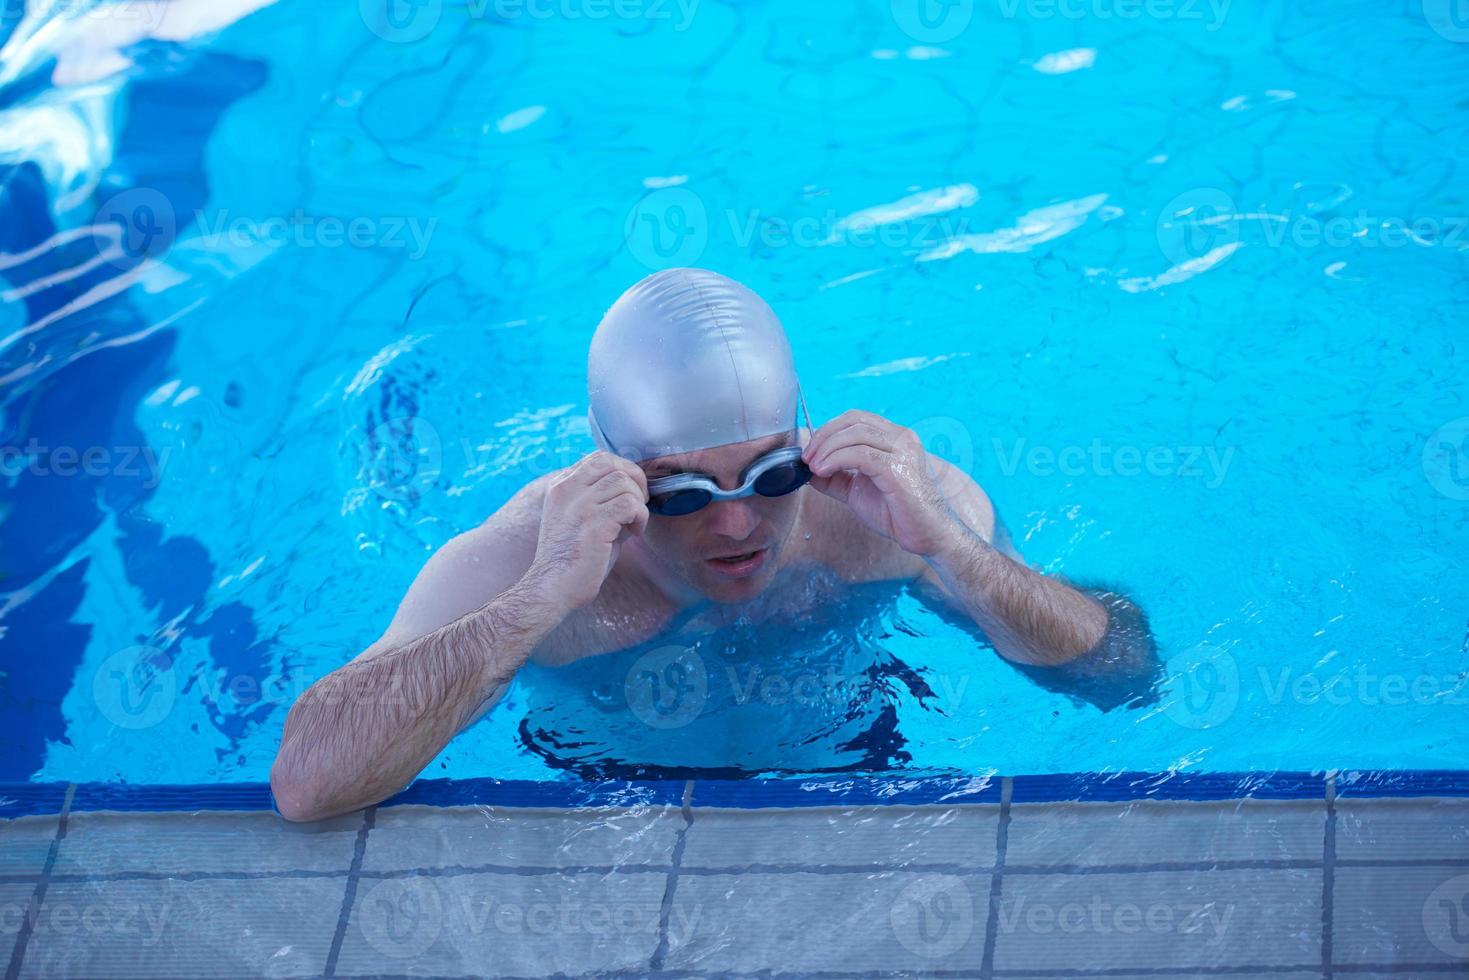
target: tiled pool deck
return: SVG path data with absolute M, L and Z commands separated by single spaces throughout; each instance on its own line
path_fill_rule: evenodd
M 1414 779 L 1345 775 L 1168 779 L 1140 776 L 956 780 L 536 785 L 421 783 L 396 803 L 315 825 L 291 826 L 269 811 L 262 787 L 147 795 L 105 787 L 43 787 L 1 801 L 0 833 L 0 936 L 10 949 L 5 977 L 489 976 L 1164 977 L 1394 978 L 1469 976 L 1469 776 L 1425 773 Z M 441 798 L 474 799 L 472 805 L 423 805 Z

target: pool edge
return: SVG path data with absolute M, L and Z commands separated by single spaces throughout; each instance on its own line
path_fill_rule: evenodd
M 1326 798 L 1329 783 L 1336 798 L 1469 797 L 1469 770 L 1335 770 L 1226 773 L 1144 772 L 901 777 L 890 775 L 787 777 L 743 780 L 563 781 L 496 780 L 492 778 L 420 780 L 382 804 L 444 806 L 485 805 L 518 808 L 576 808 L 618 806 L 684 805 L 686 791 L 691 806 L 747 809 L 874 805 L 999 805 L 1003 780 L 1010 779 L 1013 803 L 1264 800 L 1309 800 Z M 268 783 L 150 786 L 104 783 L 0 783 L 0 818 L 82 811 L 258 811 L 274 809 Z

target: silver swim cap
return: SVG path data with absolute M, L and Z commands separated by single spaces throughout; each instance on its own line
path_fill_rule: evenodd
M 672 269 L 653 274 L 628 289 L 606 312 L 591 341 L 588 360 L 589 426 L 599 448 L 636 462 L 757 439 L 798 429 L 798 410 L 804 406 L 786 333 L 771 308 L 753 291 L 717 273 L 696 269 Z

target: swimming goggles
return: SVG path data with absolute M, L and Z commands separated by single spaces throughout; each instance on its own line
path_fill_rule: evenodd
M 810 481 L 812 473 L 801 458 L 804 450 L 800 445 L 781 448 L 757 458 L 745 472 L 741 487 L 730 491 L 721 490 L 712 478 L 702 474 L 683 473 L 648 481 L 650 512 L 664 516 L 681 516 L 693 513 L 716 501 L 739 499 L 756 494 L 767 497 L 780 497 L 793 492 Z

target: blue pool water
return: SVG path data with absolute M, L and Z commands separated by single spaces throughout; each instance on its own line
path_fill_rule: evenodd
M 1469 655 L 1469 275 L 1469 29 L 1449 2 L 1249 3 L 688 3 L 403 4 L 387 17 L 371 3 L 4 4 L 0 28 L 0 386 L 5 474 L 0 521 L 0 780 L 230 782 L 265 778 L 291 698 L 375 639 L 428 554 L 489 514 L 522 483 L 592 451 L 585 423 L 585 345 L 603 308 L 652 268 L 701 264 L 751 284 L 784 318 L 817 422 L 858 406 L 908 425 L 982 483 L 1032 565 L 1124 591 L 1148 612 L 1167 674 L 1151 697 L 1107 711 L 1013 671 L 972 635 L 899 588 L 872 587 L 783 626 L 753 615 L 725 630 L 676 638 L 695 668 L 650 648 L 520 679 L 499 709 L 448 747 L 426 774 L 543 779 L 609 759 L 766 771 L 872 767 L 971 772 L 1463 767 Z M 650 712 L 637 680 L 675 670 L 701 692 L 694 718 Z

